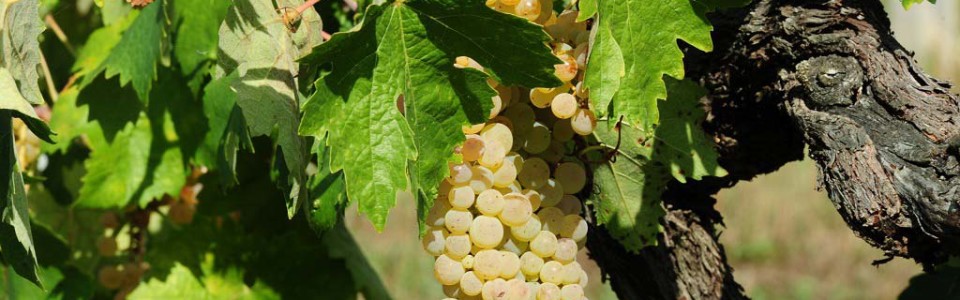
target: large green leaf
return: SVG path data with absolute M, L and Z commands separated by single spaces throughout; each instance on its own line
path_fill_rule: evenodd
M 289 175 L 282 180 L 291 189 L 287 203 L 288 215 L 292 217 L 307 194 L 305 170 L 309 154 L 306 141 L 298 135 L 300 96 L 297 90 L 297 78 L 299 67 L 296 61 L 301 55 L 300 48 L 310 48 L 321 40 L 319 29 L 319 15 L 311 9 L 303 12 L 299 30 L 292 32 L 282 22 L 279 13 L 270 0 L 237 0 L 220 28 L 219 57 L 215 78 L 228 78 L 235 75 L 237 79 L 229 83 L 230 89 L 236 93 L 236 100 L 251 136 L 271 136 L 281 151 L 277 156 L 283 158 L 282 162 L 286 169 L 284 173 Z M 303 2 L 291 0 L 286 6 L 295 6 Z
M 492 104 L 489 99 L 495 95 L 481 72 L 454 68 L 454 58 L 463 55 L 471 57 L 499 76 L 504 83 L 531 86 L 554 86 L 560 84 L 553 75 L 553 64 L 558 62 L 544 43 L 548 38 L 541 28 L 524 20 L 491 10 L 480 0 L 413 0 L 370 6 L 364 15 L 363 23 L 352 31 L 334 34 L 331 40 L 317 47 L 304 61 L 315 64 L 331 64 L 334 70 L 316 83 L 317 91 L 303 107 L 305 114 L 300 133 L 326 139 L 331 158 L 331 171 L 344 171 L 347 196 L 359 202 L 359 210 L 370 218 L 376 227 L 382 228 L 399 192 L 406 191 L 425 195 L 424 199 L 433 199 L 440 180 L 447 175 L 447 162 L 455 145 L 462 141 L 461 124 L 482 122 Z M 405 114 L 396 107 L 402 94 Z
M 38 270 L 37 255 L 31 230 L 27 199 L 23 181 L 15 149 L 15 144 L 12 127 L 12 113 L 7 110 L 0 110 L 0 153 L 0 173 L 0 195 L 4 195 L 0 202 L 0 247 L 5 262 L 11 265 L 18 274 L 42 287 Z
M 936 0 L 901 0 L 902 3 L 904 7 L 908 9 L 914 5 L 917 4 L 922 3 L 925 1 L 936 4 Z
M 160 60 L 167 33 L 167 24 L 164 0 L 158 0 L 148 5 L 141 11 L 134 11 L 127 14 L 124 18 L 113 23 L 94 34 L 100 43 L 88 42 L 83 52 L 88 54 L 81 54 L 78 58 L 77 67 L 84 76 L 81 86 L 85 86 L 95 80 L 102 71 L 108 79 L 119 74 L 121 87 L 131 83 L 141 101 L 148 102 L 153 82 L 157 76 L 157 64 Z M 121 31 L 122 35 L 117 38 Z
M 706 176 L 722 177 L 728 173 L 717 163 L 718 154 L 715 149 L 713 142 L 702 129 L 701 124 L 707 115 L 701 107 L 699 100 L 706 95 L 706 90 L 690 80 L 678 80 L 665 76 L 669 94 L 667 100 L 659 102 L 659 109 L 661 117 L 661 123 L 656 129 L 657 142 L 655 149 L 654 158 L 668 166 L 673 177 L 680 182 L 686 182 L 686 178 L 699 180 Z
M 177 263 L 168 276 L 164 280 L 152 279 L 140 285 L 129 295 L 128 299 L 245 299 L 280 299 L 279 295 L 258 281 L 252 287 L 245 284 L 242 272 L 236 269 L 214 270 L 212 256 L 203 265 L 203 276 L 198 278 L 187 268 Z
M 231 3 L 229 0 L 192 0 L 190 1 L 178 1 L 173 3 L 175 15 L 176 35 L 174 46 L 174 54 L 180 65 L 182 73 L 187 76 L 205 74 L 208 62 L 217 61 L 218 35 L 221 24 Z
M 40 62 L 40 49 L 38 39 L 43 29 L 38 14 L 40 3 L 36 0 L 23 0 L 19 1 L 4 1 L 0 6 L 0 17 L 2 21 L 0 28 L 2 47 L 2 63 L 16 83 L 22 97 L 32 104 L 42 104 L 43 100 L 39 88 L 38 66 Z
M 667 169 L 659 162 L 652 159 L 652 152 L 649 141 L 644 141 L 644 132 L 624 122 L 618 131 L 614 126 L 600 125 L 593 135 L 609 151 L 615 151 L 614 159 L 604 159 L 602 163 L 592 165 L 596 193 L 591 194 L 589 201 L 595 208 L 598 223 L 602 225 L 630 251 L 638 251 L 645 246 L 657 244 L 656 235 L 660 230 L 659 218 L 664 215 L 660 197 L 670 177 Z
M 655 124 L 659 123 L 657 100 L 666 98 L 667 92 L 662 77 L 667 75 L 677 78 L 684 78 L 683 55 L 677 43 L 682 40 L 701 50 L 710 51 L 713 46 L 710 33 L 713 28 L 702 14 L 709 8 L 699 1 L 687 0 L 661 0 L 657 1 L 641 0 L 595 0 L 580 5 L 587 6 L 597 5 L 597 23 L 585 81 L 599 114 L 615 119 L 622 115 L 630 122 L 649 133 Z M 615 57 L 617 52 L 622 53 L 622 66 Z M 594 64 L 596 60 L 604 63 Z

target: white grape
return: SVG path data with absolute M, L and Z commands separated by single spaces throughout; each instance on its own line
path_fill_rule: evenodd
M 474 266 L 473 271 L 481 280 L 490 280 L 499 277 L 500 273 L 501 256 L 498 250 L 488 250 L 480 250 L 474 257 Z
M 571 56 L 566 54 L 558 55 L 558 57 L 563 63 L 555 65 L 555 70 L 554 75 L 562 81 L 564 82 L 568 82 L 574 79 L 579 71 L 578 66 L 575 59 Z
M 434 227 L 445 227 L 445 216 L 452 207 L 446 199 L 442 199 L 442 201 L 435 201 L 433 206 L 428 212 L 426 219 L 426 225 Z
M 503 100 L 502 100 L 501 96 L 498 95 L 491 98 L 493 105 L 489 114 L 489 119 L 492 119 L 496 117 L 502 110 L 504 106 Z
M 448 196 L 448 200 L 451 206 L 456 209 L 465 210 L 469 209 L 473 204 L 475 200 L 475 196 L 474 191 L 471 187 L 467 185 L 455 187 L 449 191 Z
M 471 269 L 473 268 L 474 260 L 474 256 L 470 254 L 468 254 L 461 259 L 461 262 L 462 266 L 466 269 Z M 473 245 L 471 248 L 471 253 L 473 250 Z
M 530 292 L 530 293 L 527 299 L 523 299 L 526 300 L 536 300 L 537 294 L 539 290 L 540 283 L 539 283 L 535 281 L 529 281 L 526 283 Z
M 504 236 L 504 231 L 502 223 L 496 218 L 483 215 L 485 216 L 478 216 L 469 227 L 469 232 L 470 240 L 480 248 L 493 248 L 500 244 Z
M 550 261 L 545 263 L 541 269 L 540 274 L 539 273 L 541 282 L 554 284 L 559 285 L 563 283 L 563 265 L 556 261 Z
M 559 203 L 554 206 L 559 209 L 566 215 L 578 215 L 582 212 L 582 208 L 580 200 L 576 196 L 572 195 L 564 195 Z
M 560 182 L 554 179 L 550 178 L 540 187 L 536 190 L 541 194 L 542 198 L 541 206 L 546 207 L 551 207 L 557 205 L 562 199 L 564 195 L 564 189 L 560 183 Z
M 562 237 L 570 238 L 579 243 L 585 239 L 587 235 L 588 229 L 588 224 L 583 218 L 578 215 L 568 215 L 564 216 L 562 220 L 560 233 Z
M 475 166 L 472 168 L 473 176 L 468 184 L 473 190 L 475 194 L 479 194 L 484 191 L 489 189 L 493 186 L 493 182 L 494 178 L 493 173 L 490 169 L 482 166 Z
M 516 275 L 520 270 L 520 260 L 518 255 L 512 252 L 506 251 L 500 251 L 501 258 L 500 261 L 500 276 L 504 278 L 510 278 Z
M 504 196 L 504 206 L 499 216 L 500 220 L 505 224 L 509 226 L 522 226 L 529 220 L 533 212 L 532 207 L 528 199 L 521 194 L 513 193 Z
M 554 232 L 560 232 L 562 229 L 563 220 L 564 216 L 563 212 L 559 209 L 555 207 L 545 207 L 540 210 L 537 214 L 544 230 Z
M 528 133 L 525 140 L 524 150 L 532 154 L 537 154 L 547 150 L 552 140 L 552 134 L 547 126 L 541 123 L 536 122 Z
M 422 245 L 426 252 L 433 256 L 440 256 L 443 252 L 445 248 L 445 243 L 447 235 L 447 229 L 434 227 L 427 231 L 422 240 Z
M 565 285 L 561 290 L 561 300 L 581 300 L 584 296 L 584 292 L 583 288 L 579 285 L 575 284 Z
M 536 190 L 526 189 L 528 190 L 524 190 L 520 193 L 522 194 L 528 198 L 531 204 L 533 210 L 536 211 L 541 207 L 542 203 L 542 195 L 538 192 Z
M 540 284 L 537 297 L 538 300 L 561 300 L 561 289 L 554 283 L 545 282 Z
M 523 225 L 510 228 L 511 234 L 516 240 L 527 242 L 531 241 L 541 232 L 542 228 L 541 222 L 538 216 L 532 215 Z
M 505 299 L 510 300 L 525 300 L 530 298 L 531 291 L 524 280 L 520 279 L 514 279 L 507 281 L 507 291 Z
M 546 258 L 553 256 L 557 249 L 558 241 L 556 237 L 552 232 L 546 231 L 542 231 L 530 242 L 529 247 L 531 251 L 539 256 Z
M 444 253 L 448 256 L 453 259 L 461 259 L 469 254 L 472 246 L 470 237 L 465 234 L 452 234 L 447 237 L 445 243 Z
M 574 131 L 578 134 L 584 136 L 592 134 L 596 127 L 597 123 L 596 116 L 591 110 L 587 109 L 579 109 L 575 115 L 571 119 L 571 126 Z
M 546 162 L 542 159 L 534 157 L 526 160 L 523 167 L 518 175 L 518 179 L 525 188 L 537 189 L 545 185 L 550 176 L 550 169 Z
M 460 148 L 460 152 L 462 157 L 465 162 L 473 162 L 478 160 L 481 156 L 485 149 L 485 142 L 479 135 L 471 134 L 466 136 L 466 138 L 463 144 Z
M 481 156 L 479 160 L 479 164 L 490 169 L 494 169 L 500 166 L 507 153 L 510 149 L 505 148 L 499 141 L 495 140 L 486 141 L 486 146 L 485 150 Z
M 483 286 L 483 282 L 475 275 L 473 271 L 467 271 L 461 278 L 459 283 L 460 287 L 460 291 L 464 294 L 470 296 L 475 296 L 480 294 Z
M 444 218 L 446 227 L 451 233 L 456 234 L 466 233 L 470 227 L 473 221 L 473 216 L 470 212 L 465 210 L 451 209 L 446 214 Z
M 514 164 L 514 160 L 508 160 L 504 159 L 502 163 L 498 168 L 494 170 L 494 186 L 498 188 L 506 188 L 510 186 L 516 180 L 518 173 L 518 169 Z
M 584 168 L 580 164 L 572 162 L 567 162 L 559 165 L 556 169 L 555 173 L 555 178 L 560 182 L 564 189 L 564 194 L 574 194 L 582 190 L 586 183 L 586 173 Z
M 586 271 L 581 268 L 580 275 L 580 277 L 577 283 L 582 286 L 587 286 L 589 278 L 587 277 L 589 277 Z
M 449 169 L 450 175 L 447 181 L 454 186 L 459 185 L 467 184 L 473 175 L 469 164 L 451 164 Z
M 479 133 L 484 127 L 485 125 L 486 124 L 482 123 L 481 124 L 467 125 L 463 125 L 462 128 L 462 132 L 469 135 L 471 134 L 475 134 Z
M 465 271 L 460 262 L 445 255 L 441 255 L 436 259 L 434 267 L 434 275 L 439 282 L 444 285 L 453 285 L 457 283 L 463 275 Z
M 539 273 L 543 266 L 545 262 L 543 258 L 539 256 L 532 252 L 524 252 L 520 257 L 520 270 L 526 275 L 533 277 L 538 277 Z
M 496 278 L 496 279 L 485 282 L 481 292 L 482 298 L 484 300 L 499 300 L 504 299 L 507 292 L 507 285 L 505 280 L 501 278 Z
M 504 5 L 511 6 L 517 5 L 520 1 L 521 0 L 499 0 L 500 3 Z
M 577 253 L 579 249 L 576 243 L 573 239 L 567 238 L 563 238 L 558 240 L 557 247 L 556 251 L 552 257 L 554 260 L 565 264 L 574 261 L 576 258 Z M 448 242 L 449 244 L 449 237 Z
M 500 123 L 493 123 L 488 125 L 481 131 L 480 135 L 488 145 L 492 141 L 496 141 L 503 147 L 503 151 L 502 155 L 506 155 L 507 151 L 513 146 L 513 134 L 509 127 Z
M 580 281 L 580 277 L 583 271 L 581 266 L 577 261 L 573 261 L 563 266 L 563 284 L 575 284 Z
M 579 107 L 579 103 L 574 95 L 567 93 L 562 93 L 553 98 L 551 105 L 551 110 L 554 115 L 555 116 L 560 119 L 568 119 L 572 117 L 576 112 Z
M 482 192 L 477 196 L 476 203 L 476 207 L 478 211 L 482 214 L 486 216 L 495 216 L 499 215 L 503 208 L 504 204 L 504 198 L 502 194 L 497 190 L 490 189 Z
M 515 14 L 520 17 L 533 21 L 539 17 L 541 10 L 541 5 L 539 0 L 520 0 L 517 4 L 515 10 Z

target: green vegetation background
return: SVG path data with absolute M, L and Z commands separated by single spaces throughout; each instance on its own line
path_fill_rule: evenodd
M 871 267 L 871 261 L 882 258 L 882 253 L 854 236 L 838 215 L 824 192 L 816 190 L 817 167 L 808 160 L 790 164 L 777 172 L 737 186 L 720 194 L 718 208 L 723 214 L 727 225 L 721 237 L 737 279 L 753 299 L 895 299 L 908 284 L 911 277 L 921 272 L 921 268 L 908 260 L 898 259 L 879 267 Z M 416 211 L 413 203 L 398 203 L 398 208 L 391 211 L 385 232 L 378 234 L 367 220 L 357 217 L 356 207 L 349 209 L 346 222 L 395 299 L 439 299 L 443 297 L 439 285 L 432 277 L 432 259 L 422 251 L 416 240 Z M 905 12 L 897 0 L 885 0 L 897 38 L 909 49 L 916 51 L 917 58 L 931 74 L 960 84 L 960 57 L 955 53 L 960 47 L 960 2 L 941 0 L 938 4 L 922 3 Z M 608 286 L 599 281 L 599 270 L 582 255 L 591 277 L 587 296 L 594 300 L 617 299 Z

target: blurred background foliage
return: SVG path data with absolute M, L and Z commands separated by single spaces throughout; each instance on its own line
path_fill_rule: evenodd
M 721 237 L 736 277 L 753 299 L 897 299 L 911 283 L 911 278 L 922 273 L 921 266 L 900 258 L 876 267 L 870 264 L 884 255 L 853 235 L 837 213 L 825 192 L 817 190 L 817 168 L 810 160 L 789 164 L 777 172 L 741 184 L 720 194 L 718 208 L 725 218 L 726 227 Z M 439 286 L 430 276 L 433 259 L 423 253 L 419 243 L 413 243 L 417 235 L 416 215 L 413 203 L 399 203 L 397 209 L 392 210 L 385 232 L 378 234 L 367 220 L 357 216 L 355 206 L 348 209 L 346 222 L 388 289 L 396 299 L 439 299 L 443 297 Z M 955 1 L 941 1 L 937 4 L 921 3 L 905 11 L 898 0 L 885 0 L 896 36 L 907 49 L 916 52 L 916 57 L 927 71 L 942 79 L 960 84 L 960 4 Z M 617 299 L 608 285 L 597 280 L 600 272 L 592 262 L 586 262 L 591 278 L 587 296 L 593 300 Z M 957 276 L 942 278 L 925 288 L 918 284 L 915 289 L 944 291 L 957 284 L 960 274 L 947 273 Z

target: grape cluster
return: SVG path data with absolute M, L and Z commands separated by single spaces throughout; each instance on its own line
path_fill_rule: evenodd
M 523 0 L 493 0 L 487 2 L 488 6 L 544 25 L 554 38 L 553 50 L 563 63 L 556 66 L 555 74 L 565 83 L 561 87 L 528 89 L 501 85 L 492 79 L 488 82 L 498 91 L 486 123 L 462 127 L 466 141 L 455 150 L 461 161 L 450 165 L 450 175 L 440 186 L 438 196 L 427 216 L 428 231 L 423 239 L 424 250 L 435 257 L 434 274 L 448 297 L 458 299 L 551 299 L 576 300 L 585 299 L 583 288 L 587 282 L 587 274 L 575 259 L 585 243 L 588 226 L 582 215 L 582 203 L 575 195 L 586 187 L 587 179 L 585 168 L 577 159 L 566 156 L 576 136 L 590 135 L 596 125 L 595 115 L 590 109 L 580 81 L 585 63 L 588 34 L 585 25 L 575 22 L 577 12 L 566 12 L 557 16 L 552 10 L 551 1 Z M 468 57 L 458 57 L 456 67 L 483 70 L 482 66 Z

